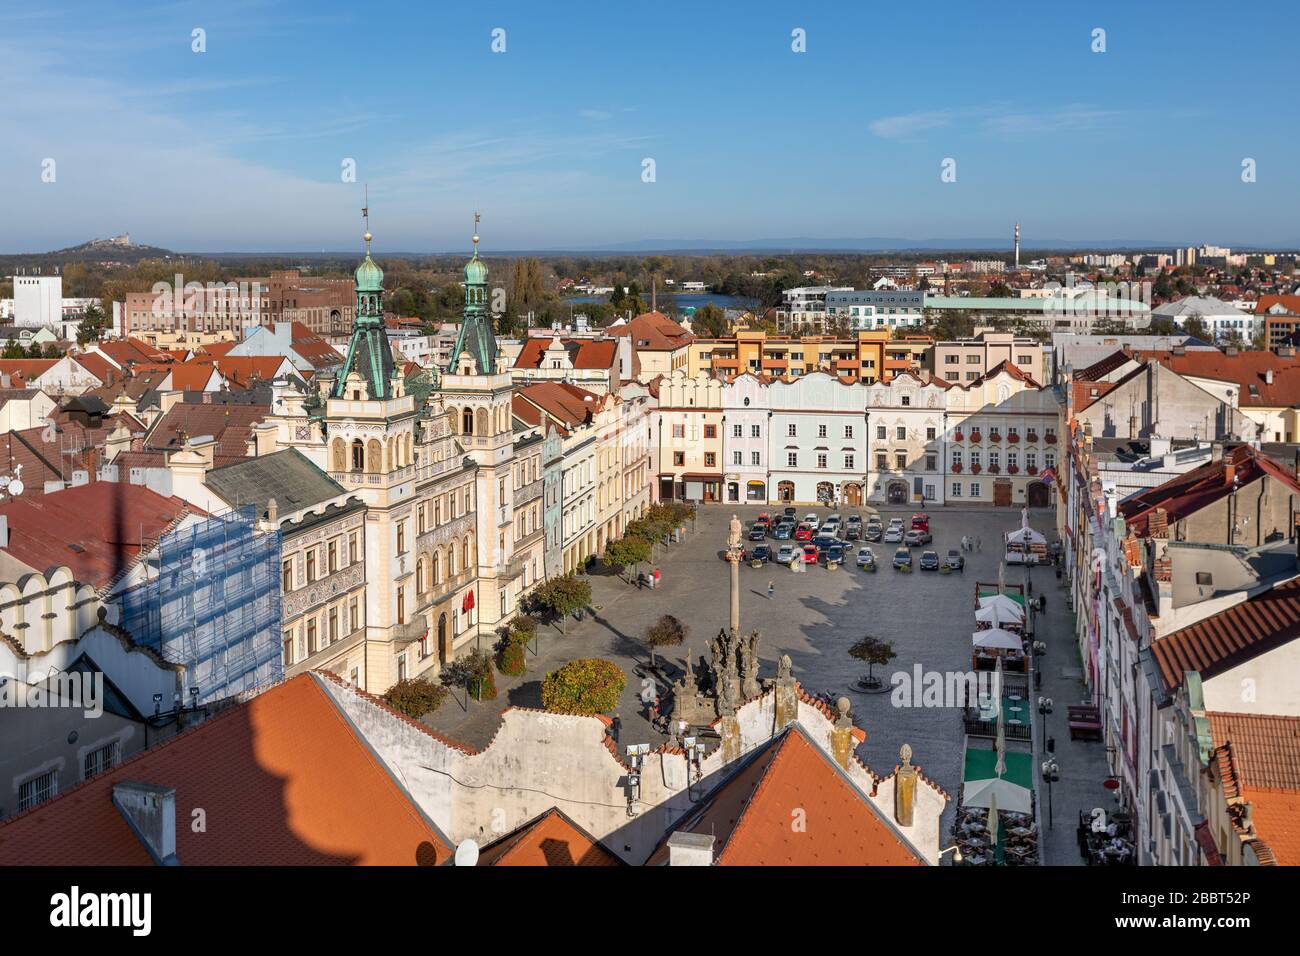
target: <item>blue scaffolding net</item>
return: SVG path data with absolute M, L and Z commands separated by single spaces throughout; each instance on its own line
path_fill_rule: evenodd
M 155 649 L 166 661 L 186 666 L 186 689 L 198 688 L 198 703 L 206 703 L 268 686 L 282 679 L 280 579 L 281 537 L 279 531 L 258 531 L 252 505 L 223 516 L 206 519 L 163 536 L 158 547 L 156 576 L 122 595 L 122 625 L 137 643 Z

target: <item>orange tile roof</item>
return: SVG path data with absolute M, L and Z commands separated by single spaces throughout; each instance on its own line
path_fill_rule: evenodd
M 151 450 L 176 450 L 184 446 L 186 440 L 203 436 L 211 436 L 218 441 L 217 454 L 230 457 L 245 457 L 253 426 L 261 422 L 270 412 L 269 406 L 253 404 L 213 404 L 178 402 L 152 426 L 145 441 L 145 448 Z
M 516 388 L 514 394 L 517 400 L 522 400 L 535 406 L 559 423 L 570 428 L 584 422 L 589 414 L 593 416 L 600 407 L 601 397 L 579 387 L 560 382 L 540 382 Z
M 558 808 L 551 808 L 500 839 L 484 847 L 479 856 L 478 866 L 621 866 L 623 862 L 596 839 L 575 823 Z
M 603 370 L 615 367 L 617 363 L 617 343 L 608 339 L 599 340 L 581 339 L 561 339 L 561 343 L 565 349 L 575 369 L 582 370 Z M 551 346 L 552 338 L 538 336 L 527 339 L 514 365 L 519 368 L 540 368 L 545 352 Z
M 679 324 L 660 312 L 655 311 L 640 314 L 627 323 L 607 328 L 605 333 L 622 336 L 632 336 L 634 348 L 639 350 L 660 351 L 670 351 L 685 347 L 694 341 L 694 336 Z
M 1263 314 L 1276 305 L 1282 306 L 1288 313 L 1295 314 L 1300 313 L 1300 295 L 1269 294 L 1261 296 L 1256 304 L 1255 310 L 1256 314 Z
M 1251 844 L 1258 859 L 1265 865 L 1300 865 L 1300 717 L 1214 712 L 1208 712 L 1214 749 L 1214 761 L 1225 798 L 1229 801 L 1228 813 L 1236 833 Z M 1244 811 L 1246 802 L 1251 805 L 1252 817 L 1248 824 Z
M 903 866 L 924 865 L 924 860 L 821 748 L 812 743 L 796 723 L 768 743 L 729 779 L 723 783 L 671 830 L 715 834 L 714 865 L 751 866 L 817 866 L 840 865 Z M 652 865 L 668 861 L 667 835 L 648 862 Z M 794 827 L 796 809 L 801 811 L 807 829 Z
M 104 384 L 109 384 L 121 378 L 123 373 L 101 354 L 92 352 L 85 352 L 73 356 L 74 360 Z
M 177 858 L 182 865 L 237 866 L 272 865 L 432 865 L 444 863 L 452 853 L 447 840 L 415 806 L 313 677 L 305 673 L 230 709 L 31 810 L 0 823 L 0 859 L 11 865 L 97 866 L 106 865 L 150 865 L 151 859 L 112 801 L 112 785 L 126 780 L 176 788 Z M 189 824 L 195 808 L 206 811 L 208 830 L 196 833 Z

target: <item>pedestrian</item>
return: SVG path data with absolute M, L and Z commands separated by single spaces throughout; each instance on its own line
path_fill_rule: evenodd
M 963 535 L 961 539 L 961 550 L 964 552 L 968 551 L 968 540 L 967 536 Z
M 976 541 L 976 551 L 982 551 L 982 539 L 980 536 L 976 536 L 975 543 Z
M 1041 594 L 1039 598 L 1039 602 L 1040 610 L 1045 612 L 1047 601 L 1046 594 Z
M 657 693 L 651 706 L 651 723 L 654 724 L 659 720 L 660 704 L 661 698 Z
M 768 596 L 769 600 L 773 600 L 775 588 L 773 581 L 769 581 L 767 589 Z

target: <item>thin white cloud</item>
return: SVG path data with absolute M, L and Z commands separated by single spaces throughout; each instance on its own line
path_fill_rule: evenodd
M 607 111 L 595 109 L 581 109 L 578 114 L 583 118 L 595 121 L 605 121 L 613 118 L 614 114 Z
M 943 111 L 924 111 L 881 118 L 871 122 L 868 127 L 873 134 L 887 139 L 905 139 L 930 130 L 949 126 L 954 116 L 951 111 Z

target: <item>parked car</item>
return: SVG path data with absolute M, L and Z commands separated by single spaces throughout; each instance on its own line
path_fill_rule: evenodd
M 913 547 L 932 543 L 932 536 L 929 531 L 913 529 L 906 532 L 904 538 L 904 543 L 910 547 Z
M 777 552 L 776 559 L 777 563 L 784 564 L 789 564 L 795 559 L 797 552 L 795 547 L 789 544 L 785 544 L 780 546 Z
M 812 543 L 816 545 L 819 549 L 826 549 L 835 545 L 838 543 L 835 537 L 829 534 L 821 533 L 811 539 Z
M 864 534 L 867 541 L 877 542 L 881 541 L 884 531 L 883 525 L 880 522 L 877 521 L 867 524 Z
M 855 514 L 849 516 L 847 520 L 847 525 L 851 527 L 855 525 L 862 525 L 862 519 L 861 515 Z
M 761 545 L 754 548 L 750 555 L 751 562 L 755 560 L 766 563 L 771 560 L 771 551 L 769 547 L 765 545 Z
M 846 541 L 853 541 L 861 539 L 862 532 L 861 525 L 849 524 L 845 530 L 844 537 Z
M 765 526 L 756 525 L 748 532 L 748 541 L 764 541 L 767 535 Z
M 806 544 L 803 549 L 803 554 L 805 563 L 816 564 L 819 558 L 819 550 L 817 546 L 812 544 Z
M 793 524 L 784 523 L 777 525 L 773 536 L 778 540 L 790 540 L 794 530 Z
M 825 555 L 827 562 L 843 563 L 844 559 L 844 549 L 842 545 L 835 544 L 826 549 Z
M 793 522 L 797 517 L 797 509 L 794 507 L 785 507 L 782 512 L 784 519 L 787 519 Z
M 794 532 L 794 538 L 796 541 L 807 542 L 811 541 L 813 534 L 813 530 L 805 526 L 798 529 Z
M 898 548 L 894 555 L 892 564 L 895 570 L 906 567 L 910 569 L 913 563 L 911 551 L 906 548 Z
M 938 571 L 940 567 L 940 561 L 938 553 L 932 550 L 925 550 L 920 557 L 919 566 L 920 570 L 927 571 Z
M 905 533 L 901 526 L 891 526 L 884 532 L 883 539 L 884 543 L 902 543 L 904 538 Z
M 820 520 L 815 513 L 810 513 L 805 515 L 803 521 L 804 525 L 813 529 L 816 530 L 820 527 Z
M 922 512 L 912 514 L 910 527 L 914 530 L 930 531 L 930 520 L 928 514 Z
M 771 516 L 767 513 L 761 513 L 757 518 L 755 522 L 757 524 L 761 524 L 765 526 L 770 526 L 772 522 Z
M 832 523 L 838 525 L 843 523 L 842 515 L 838 513 L 832 513 L 827 519 L 826 523 Z
M 858 548 L 856 555 L 856 562 L 859 568 L 871 568 L 875 566 L 875 556 L 873 550 L 867 546 L 863 546 Z
M 948 549 L 945 559 L 945 565 L 951 570 L 964 571 L 964 556 L 956 549 Z

